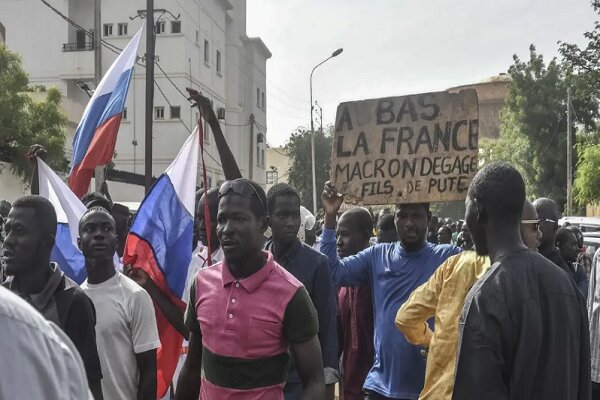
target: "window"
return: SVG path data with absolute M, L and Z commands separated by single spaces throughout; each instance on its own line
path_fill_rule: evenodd
M 259 166 L 261 165 L 261 160 L 260 162 L 261 157 L 260 148 L 259 144 L 257 142 L 256 149 L 256 165 Z
M 195 41 L 197 45 L 199 42 L 199 32 L 200 31 L 196 30 L 195 35 Z
M 128 33 L 128 24 L 126 23 L 119 23 L 118 26 L 118 35 L 121 36 L 126 36 Z
M 171 21 L 171 33 L 181 33 L 181 21 Z
M 260 90 L 261 89 L 257 88 L 256 93 L 256 104 L 259 109 L 260 107 Z
M 155 28 L 156 34 L 161 34 L 165 32 L 165 22 L 163 21 L 158 21 L 157 23 L 156 21 L 156 26 Z
M 263 110 L 267 110 L 265 108 L 265 95 L 264 90 L 261 95 L 261 106 Z
M 221 52 L 218 50 L 217 49 L 216 56 L 216 68 L 217 74 L 221 75 L 222 71 L 221 70 Z
M 163 120 L 164 118 L 164 107 L 155 107 L 155 119 L 158 120 Z
M 261 167 L 265 168 L 265 150 L 263 149 L 261 149 Z
M 122 114 L 122 118 L 123 120 L 127 120 L 127 107 L 124 107 Z
M 180 117 L 180 106 L 171 106 L 170 109 L 170 118 L 173 119 L 179 119 Z
M 207 41 L 205 38 L 204 43 L 204 61 L 205 63 L 209 63 L 209 56 L 210 52 L 208 39 Z
M 113 24 L 104 24 L 103 26 L 103 30 L 104 36 L 112 36 L 113 32 Z
M 277 183 L 278 177 L 278 171 L 274 170 L 270 171 L 267 171 L 266 174 L 266 183 L 269 184 L 273 184 Z

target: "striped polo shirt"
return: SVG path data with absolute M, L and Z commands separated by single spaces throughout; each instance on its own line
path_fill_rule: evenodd
M 288 345 L 307 341 L 318 334 L 318 318 L 314 307 L 306 290 L 298 280 L 274 261 L 271 253 L 264 251 L 267 261 L 262 268 L 247 278 L 238 280 L 231 274 L 225 260 L 200 271 L 191 289 L 185 321 L 190 331 L 202 335 L 202 376 L 200 400 L 252 400 L 265 399 L 282 400 L 289 363 Z

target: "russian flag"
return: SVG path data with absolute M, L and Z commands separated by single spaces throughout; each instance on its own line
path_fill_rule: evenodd
M 37 157 L 39 184 L 39 194 L 51 202 L 56 212 L 58 221 L 55 244 L 52 250 L 51 260 L 57 263 L 65 274 L 79 285 L 87 278 L 87 274 L 83 254 L 79 249 L 77 244 L 78 232 L 78 227 L 80 219 L 87 210 L 83 203 L 79 199 L 50 167 L 41 159 Z
M 73 138 L 73 156 L 68 181 L 70 189 L 80 198 L 87 192 L 95 166 L 108 164 L 112 158 L 127 94 L 137 55 L 137 51 L 143 28 L 142 27 L 111 66 L 99 84 L 89 102 Z
M 124 258 L 124 265 L 131 265 L 145 271 L 164 294 L 183 311 L 186 305 L 181 299 L 187 276 L 188 267 L 192 256 L 192 251 L 195 199 L 199 145 L 199 132 L 197 126 L 181 149 L 174 161 L 156 181 L 142 202 L 132 223 L 125 247 Z M 172 380 L 181 351 L 182 337 L 163 315 L 159 308 L 155 307 L 161 345 L 157 354 L 157 383 L 158 397 L 162 398 L 167 391 Z

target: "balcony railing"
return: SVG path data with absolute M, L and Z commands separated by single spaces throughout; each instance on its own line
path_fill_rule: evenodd
M 94 43 L 92 42 L 82 42 L 84 43 L 78 42 L 80 43 L 66 43 L 62 45 L 62 50 L 63 52 L 84 51 L 90 51 L 94 50 Z

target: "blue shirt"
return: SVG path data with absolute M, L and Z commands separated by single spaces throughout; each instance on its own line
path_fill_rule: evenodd
M 370 284 L 372 288 L 375 332 L 374 336 L 375 360 L 364 384 L 364 388 L 378 393 L 386 397 L 398 399 L 417 399 L 423 387 L 425 370 L 425 359 L 421 356 L 419 347 L 409 344 L 395 326 L 394 321 L 398 310 L 416 288 L 427 281 L 437 268 L 449 257 L 459 253 L 461 249 L 453 245 L 435 245 L 428 242 L 418 251 L 407 252 L 399 242 L 379 244 L 368 248 L 357 254 L 340 260 L 337 255 L 336 247 L 335 230 L 323 229 L 321 244 L 321 251 L 329 258 L 331 275 L 336 286 L 354 286 Z
M 338 357 L 338 350 L 336 320 L 336 292 L 329 273 L 329 262 L 324 255 L 298 240 L 294 244 L 286 254 L 276 261 L 302 283 L 308 292 L 317 312 L 319 324 L 319 331 L 318 336 L 321 346 L 326 378 L 326 384 L 331 384 L 337 382 Z M 286 400 L 293 400 L 301 397 L 303 391 L 300 377 L 296 368 L 294 360 L 292 358 L 284 394 Z M 265 250 L 271 251 L 272 245 L 272 239 L 265 243 Z

